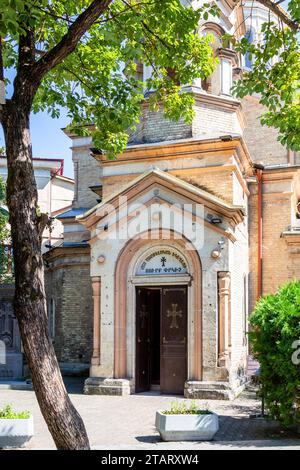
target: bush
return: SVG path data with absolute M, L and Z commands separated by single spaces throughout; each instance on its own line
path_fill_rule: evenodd
M 253 349 L 254 357 L 259 361 L 261 374 L 260 378 L 262 386 L 261 393 L 265 397 L 265 402 L 271 416 L 286 425 L 295 424 L 300 425 L 300 363 L 299 343 L 300 337 L 300 281 L 294 281 L 283 286 L 276 294 L 266 296 L 258 302 L 250 319 L 252 330 L 249 334 Z
M 211 413 L 207 408 L 205 409 L 199 409 L 195 401 L 193 399 L 191 402 L 188 407 L 186 401 L 184 401 L 180 402 L 174 399 L 171 403 L 171 408 L 172 409 L 161 412 L 164 414 L 172 415 L 175 414 L 211 414 Z
M 28 411 L 15 412 L 12 408 L 11 405 L 6 405 L 4 408 L 0 409 L 0 419 L 28 419 L 30 416 L 30 412 Z

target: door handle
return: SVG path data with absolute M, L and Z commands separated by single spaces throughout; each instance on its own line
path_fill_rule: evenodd
M 187 343 L 186 342 L 186 338 L 185 336 L 181 342 L 183 344 Z
M 167 344 L 170 342 L 166 340 L 165 335 L 163 338 L 163 342 L 162 340 L 163 344 Z
M 142 340 L 138 337 L 137 342 L 140 343 L 141 343 Z

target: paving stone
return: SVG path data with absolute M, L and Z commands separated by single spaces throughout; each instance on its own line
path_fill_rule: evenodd
M 220 428 L 213 441 L 205 443 L 163 443 L 154 427 L 155 413 L 158 409 L 168 409 L 174 399 L 184 400 L 180 397 L 159 395 L 153 392 L 133 395 L 124 397 L 87 395 L 82 394 L 83 380 L 68 378 L 67 385 L 72 401 L 83 418 L 89 435 L 91 446 L 98 449 L 151 449 L 155 450 L 164 449 L 200 449 L 267 448 L 283 448 L 300 449 L 300 439 L 281 429 L 277 423 L 263 419 L 250 419 L 249 414 L 260 412 L 260 402 L 255 396 L 255 390 L 247 391 L 234 401 L 210 400 L 197 400 L 199 407 L 207 407 L 220 415 Z M 41 414 L 33 391 L 0 389 L 0 408 L 9 402 L 18 410 L 25 409 L 30 410 L 34 417 L 35 435 L 27 447 L 35 449 L 50 449 L 55 447 L 53 441 Z

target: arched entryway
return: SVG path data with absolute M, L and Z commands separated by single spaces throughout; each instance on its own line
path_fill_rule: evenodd
M 184 394 L 184 385 L 188 377 L 187 367 L 188 363 L 188 335 L 187 331 L 188 323 L 188 285 L 180 284 L 181 285 L 162 283 L 158 285 L 140 285 L 136 287 L 136 326 L 135 331 L 136 335 L 135 362 L 135 392 L 142 392 L 153 390 L 163 393 Z
M 161 231 L 159 240 L 145 239 L 141 237 L 129 241 L 121 252 L 117 262 L 115 276 L 114 358 L 114 378 L 134 378 L 136 386 L 137 363 L 136 358 L 137 354 L 138 328 L 136 313 L 140 300 L 139 295 L 153 297 L 149 301 L 157 305 L 160 301 L 160 342 L 169 341 L 163 333 L 161 311 L 168 311 L 171 327 L 173 317 L 182 320 L 182 324 L 176 324 L 181 330 L 182 351 L 186 347 L 186 380 L 202 380 L 202 338 L 201 273 L 201 263 L 196 250 L 186 250 L 187 239 L 176 239 L 176 234 L 171 236 Z M 153 269 L 153 253 L 161 251 L 173 255 L 173 271 L 156 273 L 152 272 L 143 276 L 142 264 L 146 259 L 150 260 L 149 269 Z M 184 263 L 187 267 L 180 272 L 176 272 L 177 266 L 182 267 Z M 175 304 L 181 312 L 181 317 L 175 314 Z M 178 329 L 173 326 L 171 333 Z M 162 296 L 166 297 L 165 303 L 162 300 Z M 177 298 L 176 302 L 171 300 Z M 183 333 L 186 327 L 186 334 Z M 177 353 L 181 353 L 178 348 Z M 153 294 L 149 294 L 151 290 Z

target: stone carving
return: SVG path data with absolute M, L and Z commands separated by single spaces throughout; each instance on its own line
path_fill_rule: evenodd
M 2 285 L 0 288 L 0 344 L 2 345 L 2 349 L 0 365 L 0 378 L 9 379 L 18 378 L 22 377 L 23 369 L 23 355 L 21 351 L 21 343 L 19 330 L 16 318 L 13 311 L 13 303 L 14 287 L 10 285 Z
M 18 351 L 20 348 L 20 337 L 16 318 L 14 317 L 12 302 L 8 300 L 3 300 L 5 301 L 0 301 L 0 338 L 4 343 L 7 350 L 14 351 Z

